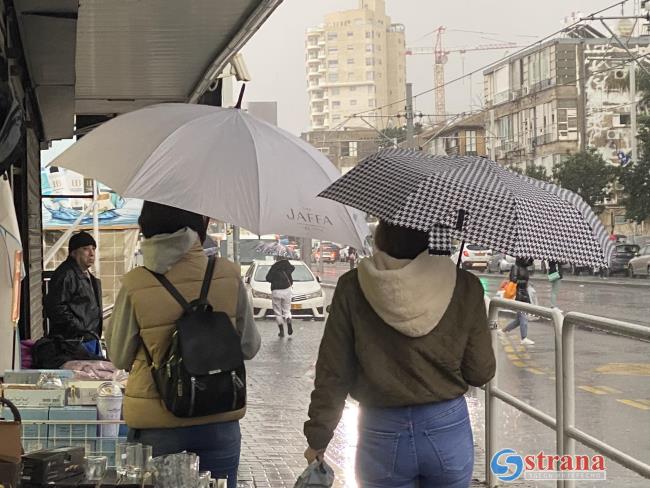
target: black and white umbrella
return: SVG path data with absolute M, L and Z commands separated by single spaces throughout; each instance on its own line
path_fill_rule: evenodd
M 290 259 L 297 259 L 297 254 L 291 249 L 277 242 L 272 243 L 262 243 L 258 245 L 255 249 L 256 252 L 267 255 L 272 256 L 276 256 L 285 258 Z
M 604 267 L 608 265 L 614 247 L 603 224 L 579 195 L 554 185 L 515 173 L 486 158 L 463 156 L 432 156 L 422 152 L 402 149 L 387 149 L 369 157 L 322 192 L 320 196 L 360 209 L 392 224 L 432 232 L 432 247 L 436 247 L 434 240 L 442 227 L 455 238 L 482 245 L 512 256 L 572 263 L 579 266 Z

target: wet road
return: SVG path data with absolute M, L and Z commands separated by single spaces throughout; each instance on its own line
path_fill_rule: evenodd
M 576 277 L 570 276 L 562 281 L 558 300 L 560 308 L 566 311 L 573 311 L 602 316 L 650 326 L 650 279 L 633 279 L 621 277 L 604 279 L 589 277 Z M 540 305 L 545 306 L 550 306 L 550 286 L 544 275 L 536 274 L 530 282 L 537 291 Z M 350 269 L 346 263 L 326 264 L 321 274 L 324 282 L 334 284 L 340 275 Z M 489 274 L 479 275 L 488 282 L 488 293 L 493 296 L 501 282 L 505 279 L 507 275 Z M 314 272 L 318 269 L 314 264 Z

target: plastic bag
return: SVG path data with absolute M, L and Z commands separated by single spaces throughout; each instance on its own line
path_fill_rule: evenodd
M 310 464 L 300 476 L 296 482 L 293 488 L 328 488 L 332 487 L 335 477 L 332 468 L 323 461 L 316 460 Z

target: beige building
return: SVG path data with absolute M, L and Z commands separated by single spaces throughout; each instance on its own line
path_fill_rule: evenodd
M 331 129 L 344 126 L 351 127 L 367 126 L 365 122 L 356 118 L 348 119 L 351 115 L 364 112 L 370 122 L 377 127 L 389 126 L 390 116 L 404 111 L 406 75 L 405 49 L 405 30 L 402 24 L 392 24 L 385 11 L 385 0 L 359 0 L 357 9 L 328 14 L 321 26 L 308 29 L 306 36 L 306 63 L 311 130 Z M 392 103 L 389 107 L 378 109 Z
M 374 129 L 366 128 L 354 128 L 346 127 L 340 130 L 319 130 L 303 133 L 300 137 L 313 145 L 329 158 L 340 171 L 344 174 L 351 170 L 361 161 L 379 150 L 382 142 L 382 138 Z

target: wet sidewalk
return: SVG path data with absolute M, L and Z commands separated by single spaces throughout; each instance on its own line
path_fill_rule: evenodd
M 303 423 L 306 419 L 309 399 L 313 384 L 313 364 L 316 358 L 324 324 L 319 322 L 297 321 L 293 338 L 278 339 L 275 322 L 261 320 L 258 324 L 263 342 L 262 349 L 256 358 L 248 364 L 249 399 L 247 415 L 242 422 L 242 455 L 240 467 L 240 486 L 245 487 L 269 488 L 282 487 L 293 487 L 296 479 L 306 466 L 303 455 L 306 445 L 302 430 Z M 334 438 L 327 451 L 327 460 L 336 472 L 335 487 L 357 487 L 354 477 L 354 460 L 356 441 L 356 405 L 349 401 Z M 485 478 L 485 461 L 483 451 L 483 433 L 481 427 L 483 420 L 482 392 L 475 390 L 467 396 L 475 432 L 476 456 L 473 486 L 485 486 L 482 482 Z M 533 486 L 523 483 L 515 483 L 510 486 L 522 487 Z

